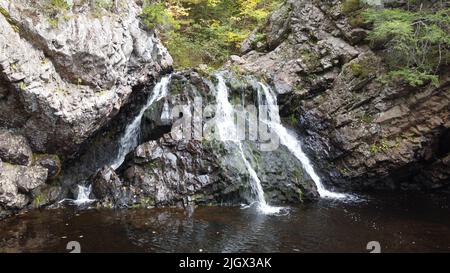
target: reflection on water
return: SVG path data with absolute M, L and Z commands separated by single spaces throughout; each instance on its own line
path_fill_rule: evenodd
M 78 211 L 71 208 L 65 209 L 36 211 L 0 221 L 0 252 L 67 252 L 66 247 L 68 241 L 80 241 L 82 252 L 274 252 L 367 252 L 366 246 L 369 241 L 379 241 L 384 252 L 428 252 L 433 251 L 450 252 L 450 213 L 448 197 L 428 197 L 397 195 L 395 196 L 372 197 L 363 202 L 351 203 L 324 200 L 317 203 L 290 208 L 288 215 L 278 216 L 260 214 L 256 209 L 224 208 L 197 208 L 192 215 L 184 210 L 172 209 L 130 210 L 90 210 Z

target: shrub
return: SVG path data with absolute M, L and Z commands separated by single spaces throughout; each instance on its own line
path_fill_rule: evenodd
M 142 22 L 150 29 L 158 28 L 175 27 L 178 25 L 173 17 L 169 12 L 165 4 L 161 2 L 150 4 L 145 5 L 141 14 Z
M 341 8 L 342 12 L 346 13 L 346 14 L 354 12 L 362 8 L 362 3 L 359 1 L 361 0 L 345 0 L 342 4 Z
M 434 86 L 439 87 L 439 78 L 437 75 L 429 74 L 412 69 L 408 68 L 403 68 L 403 69 L 391 71 L 389 72 L 380 79 L 381 82 L 387 84 L 393 82 L 397 82 L 401 81 L 405 82 L 411 86 L 416 87 L 423 86 L 431 82 Z
M 66 0 L 50 0 L 44 7 L 45 11 L 52 16 L 57 16 L 58 14 L 69 10 L 70 7 Z
M 70 7 L 66 0 L 51 0 L 49 1 L 43 5 L 43 9 L 44 13 L 48 16 L 47 20 L 52 27 L 56 28 L 58 25 L 60 19 L 67 19 L 66 14 L 69 11 Z
M 373 28 L 368 37 L 371 42 L 383 46 L 385 50 L 385 59 L 389 69 L 389 72 L 385 78 L 394 80 L 396 78 L 404 80 L 411 85 L 416 86 L 422 85 L 427 82 L 431 82 L 436 85 L 438 84 L 438 72 L 441 67 L 448 64 L 450 60 L 448 52 L 450 41 L 449 28 L 450 30 L 450 21 L 449 19 L 450 9 L 445 9 L 438 12 L 426 11 L 425 10 L 416 12 L 397 9 L 391 9 L 377 10 L 369 9 L 363 13 L 367 23 L 373 24 Z

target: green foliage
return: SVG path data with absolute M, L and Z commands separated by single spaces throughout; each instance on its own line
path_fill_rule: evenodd
M 18 86 L 21 91 L 25 91 L 27 87 L 27 86 L 22 80 L 18 85 Z
M 252 42 L 252 47 L 256 47 L 259 42 L 263 42 L 267 40 L 267 35 L 264 33 L 256 33 L 255 38 Z
M 388 151 L 390 147 L 389 146 L 386 140 L 382 139 L 380 142 L 372 144 L 370 147 L 370 151 L 372 154 L 376 154 L 380 152 L 384 152 Z
M 37 193 L 34 197 L 32 203 L 33 208 L 38 208 L 44 205 L 46 201 L 46 197 L 41 193 Z
M 177 23 L 167 8 L 166 4 L 161 2 L 162 3 L 154 3 L 146 5 L 144 7 L 141 15 L 142 21 L 149 29 L 153 29 L 159 27 L 176 27 Z
M 2 7 L 0 7 L 0 14 L 1 14 L 5 17 L 6 21 L 10 24 L 12 28 L 15 32 L 19 32 L 20 30 L 19 26 L 13 21 L 10 15 L 7 10 L 6 10 Z
M 363 113 L 360 117 L 360 120 L 365 123 L 368 124 L 372 124 L 374 120 L 374 117 L 367 113 Z
M 371 145 L 370 146 L 370 151 L 372 154 L 376 154 L 382 152 L 384 153 L 389 151 L 390 150 L 399 148 L 401 144 L 402 140 L 400 137 L 398 137 L 394 140 L 390 140 L 384 139 L 384 138 L 377 142 Z
M 69 5 L 66 1 L 67 0 L 50 0 L 47 6 L 48 9 L 57 12 L 61 11 L 65 11 L 69 10 L 70 6 Z
M 368 39 L 375 44 L 382 45 L 385 49 L 386 54 L 385 59 L 388 65 L 389 71 L 381 82 L 387 82 L 395 80 L 402 80 L 413 86 L 420 86 L 430 82 L 438 86 L 438 77 L 439 69 L 450 62 L 449 50 L 450 42 L 450 37 L 449 33 L 450 27 L 450 9 L 444 9 L 437 12 L 423 10 L 415 12 L 397 9 L 387 9 L 379 10 L 369 9 L 363 13 L 366 22 L 373 24 L 373 29 L 370 33 Z
M 346 13 L 347 14 L 354 12 L 362 8 L 363 5 L 362 4 L 360 1 L 361 0 L 345 0 L 342 4 L 341 8 L 342 12 Z
M 345 0 L 341 5 L 341 9 L 343 13 L 347 15 L 349 19 L 349 24 L 354 27 L 360 27 L 364 25 L 364 18 L 362 15 L 363 9 L 367 8 L 367 4 L 364 3 L 360 0 Z
M 142 22 L 150 29 L 157 29 L 161 31 L 162 39 L 174 59 L 176 68 L 194 67 L 204 63 L 211 67 L 219 67 L 227 60 L 230 55 L 239 52 L 240 45 L 248 36 L 254 28 L 265 20 L 270 12 L 280 0 L 170 0 L 168 1 L 154 1 L 145 3 L 141 16 Z
M 43 5 L 43 10 L 44 12 L 47 16 L 47 20 L 50 25 L 54 28 L 58 27 L 59 20 L 63 19 L 64 20 L 68 19 L 67 14 L 70 8 L 69 4 L 64 0 L 48 0 L 50 1 L 46 1 Z
M 350 74 L 354 77 L 361 79 L 366 79 L 372 76 L 376 75 L 377 71 L 376 60 L 375 60 L 371 57 L 365 57 L 367 58 L 358 59 L 357 61 L 353 61 L 349 63 L 344 66 L 344 73 L 349 74 Z
M 96 17 L 100 17 L 104 14 L 110 12 L 111 12 L 112 9 L 114 4 L 113 0 L 92 0 L 91 5 L 91 10 L 92 14 Z
M 416 87 L 423 86 L 431 82 L 434 86 L 439 87 L 439 76 L 430 74 L 416 70 L 408 68 L 403 68 L 401 69 L 388 72 L 387 74 L 380 78 L 380 82 L 387 84 L 398 81 L 402 81 L 407 83 L 411 86 Z
M 292 126 L 296 126 L 298 123 L 298 119 L 295 114 L 294 112 L 293 114 L 292 114 L 288 117 L 287 118 L 287 123 Z
M 94 8 L 102 9 L 106 10 L 110 10 L 113 6 L 113 0 L 94 0 L 93 2 Z
M 353 63 L 349 66 L 354 76 L 355 75 L 356 77 L 360 77 L 364 78 L 368 76 L 368 73 L 364 66 L 363 66 L 359 63 Z

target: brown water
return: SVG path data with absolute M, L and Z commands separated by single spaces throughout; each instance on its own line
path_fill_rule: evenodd
M 359 202 L 336 202 L 323 200 L 318 203 L 289 208 L 289 214 L 282 216 L 274 216 L 262 215 L 251 209 L 212 207 L 197 208 L 191 215 L 183 210 L 172 209 L 126 210 L 78 210 L 73 208 L 36 211 L 0 221 L 0 252 L 69 252 L 66 248 L 68 241 L 79 241 L 82 252 L 275 252 L 368 252 L 365 247 L 369 241 L 379 241 L 382 252 L 450 252 L 450 213 L 448 196 L 408 196 L 403 194 L 397 195 L 371 197 Z

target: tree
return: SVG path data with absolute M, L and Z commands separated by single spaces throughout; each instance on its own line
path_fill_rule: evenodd
M 449 63 L 450 59 L 449 51 L 450 41 L 450 37 L 449 33 L 450 27 L 450 9 L 443 9 L 437 12 L 423 10 L 417 11 L 409 11 L 397 9 L 386 9 L 380 10 L 370 9 L 362 13 L 367 23 L 373 23 L 373 28 L 368 37 L 373 43 L 380 44 L 385 48 L 386 56 L 386 60 L 390 70 L 386 79 L 400 78 L 414 86 L 422 85 L 427 82 L 433 82 L 436 86 L 438 83 L 438 75 L 440 68 Z

